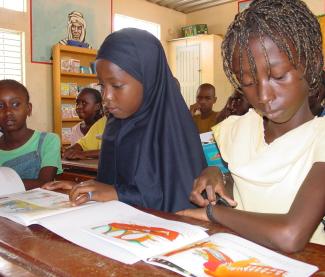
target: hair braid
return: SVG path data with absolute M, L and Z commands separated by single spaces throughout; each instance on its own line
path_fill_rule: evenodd
M 245 50 L 247 55 L 251 74 L 255 83 L 257 77 L 256 64 L 253 56 L 248 46 L 249 40 L 252 36 L 256 36 L 259 40 L 264 50 L 265 59 L 267 63 L 268 67 L 270 67 L 264 44 L 264 37 L 267 36 L 277 45 L 282 52 L 286 54 L 289 60 L 296 68 L 301 64 L 304 69 L 304 75 L 309 85 L 311 94 L 317 92 L 321 86 L 321 77 L 323 65 L 322 46 L 322 40 L 320 26 L 316 17 L 301 0 L 254 0 L 246 10 L 236 15 L 235 19 L 228 29 L 222 44 L 222 51 L 224 70 L 226 75 L 230 82 L 235 88 L 240 90 L 240 80 L 237 79 L 232 68 L 232 62 L 236 46 L 239 50 L 240 71 L 239 76 L 241 80 L 243 75 L 242 62 L 242 57 Z M 297 53 L 297 60 L 293 59 Z

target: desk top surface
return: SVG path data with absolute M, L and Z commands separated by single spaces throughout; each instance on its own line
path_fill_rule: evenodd
M 0 256 L 10 263 L 11 266 L 18 265 L 20 270 L 25 270 L 33 274 L 28 276 L 114 276 L 149 276 L 159 277 L 180 276 L 170 271 L 141 262 L 131 265 L 124 264 L 100 255 L 78 246 L 66 240 L 38 225 L 34 225 L 27 227 L 15 223 L 0 216 Z M 321 269 L 314 276 L 325 276 L 325 246 L 313 244 L 308 244 L 304 251 L 287 256 L 315 265 Z M 184 221 L 193 224 L 198 224 L 209 229 L 209 234 L 220 232 L 230 232 L 225 227 L 207 222 L 197 220 L 168 213 L 160 212 L 151 212 L 154 214 L 168 219 Z
M 78 170 L 92 171 L 97 172 L 98 164 L 98 159 L 94 159 L 78 160 L 70 160 L 62 159 L 62 164 L 63 168 L 70 168 Z

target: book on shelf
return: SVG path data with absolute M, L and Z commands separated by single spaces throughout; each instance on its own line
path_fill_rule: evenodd
M 62 140 L 65 143 L 69 143 L 69 144 L 71 143 L 72 129 L 72 128 L 67 127 L 63 127 L 61 132 Z
M 79 92 L 79 88 L 77 83 L 67 83 L 61 82 L 61 96 L 77 96 Z
M 317 270 L 315 266 L 292 259 L 234 235 L 225 233 L 219 233 L 209 236 L 204 228 L 198 226 L 176 221 L 164 219 L 142 211 L 118 201 L 111 201 L 103 203 L 91 203 L 77 207 L 70 207 L 67 195 L 41 189 L 35 189 L 30 191 L 8 195 L 0 199 L 0 215 L 24 225 L 38 224 L 48 229 L 62 237 L 78 245 L 105 256 L 128 264 L 132 264 L 141 260 L 145 262 L 169 269 L 185 276 L 227 276 L 236 273 L 240 276 L 245 272 L 254 273 L 254 276 L 309 276 Z
M 75 105 L 76 104 L 61 104 L 62 119 L 66 119 L 77 118 L 75 119 L 79 118 L 76 112 Z

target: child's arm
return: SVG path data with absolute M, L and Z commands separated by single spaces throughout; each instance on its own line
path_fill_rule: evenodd
M 221 206 L 215 206 L 213 210 L 213 217 L 221 224 L 233 230 L 242 236 L 258 243 L 274 249 L 286 252 L 295 252 L 303 249 L 320 223 L 325 213 L 325 187 L 324 183 L 325 177 L 325 162 L 318 162 L 313 165 L 310 171 L 299 190 L 287 214 L 268 214 L 242 211 Z M 186 210 L 180 214 L 207 220 L 206 209 L 200 209 L 198 210 Z M 270 201 L 276 201 L 276 199 L 270 199 Z
M 84 159 L 93 158 L 95 159 L 99 157 L 100 150 L 93 150 L 83 151 L 82 147 L 77 143 L 63 151 L 62 157 L 66 159 L 72 159 L 70 160 L 79 159 Z
M 46 183 L 54 180 L 56 175 L 57 169 L 56 167 L 48 166 L 41 168 L 39 175 L 37 179 L 23 179 L 23 182 L 27 191 L 28 190 L 35 188 L 40 187 Z

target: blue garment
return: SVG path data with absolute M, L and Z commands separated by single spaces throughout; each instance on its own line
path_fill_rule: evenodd
M 171 212 L 195 207 L 190 203 L 189 198 L 194 180 L 206 165 L 200 139 L 190 113 L 170 70 L 160 41 L 148 32 L 132 28 L 127 28 L 110 34 L 103 43 L 98 52 L 97 59 L 103 59 L 108 60 L 117 65 L 143 85 L 143 100 L 140 109 L 127 119 L 118 119 L 111 115 L 103 134 L 97 180 L 115 186 L 119 200 L 131 204 Z
M 43 144 L 46 134 L 46 133 L 41 132 L 39 140 L 37 150 L 30 152 L 26 154 L 13 159 L 9 160 L 2 165 L 2 166 L 9 167 L 15 170 L 21 178 L 22 179 L 37 179 L 41 168 L 41 148 Z
M 325 116 L 325 109 L 324 107 L 320 115 L 318 116 L 322 117 Z

